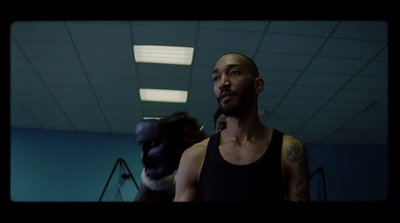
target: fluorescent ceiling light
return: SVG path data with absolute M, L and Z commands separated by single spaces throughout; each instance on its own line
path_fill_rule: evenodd
M 162 118 L 160 117 L 143 117 L 143 120 L 147 120 L 154 119 L 158 120 Z
M 191 65 L 193 57 L 194 49 L 193 47 L 184 47 L 168 46 L 146 45 L 134 45 L 133 48 L 135 60 L 136 62 L 151 63 L 171 64 L 180 65 Z
M 179 90 L 175 90 L 155 89 L 147 89 L 141 88 L 140 90 L 139 88 L 140 97 L 142 101 L 163 102 L 185 103 L 186 103 L 188 95 L 188 91 Z

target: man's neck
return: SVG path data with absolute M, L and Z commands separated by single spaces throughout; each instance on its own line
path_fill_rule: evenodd
M 241 115 L 243 116 L 228 116 L 226 120 L 227 123 L 227 127 L 225 131 L 226 136 L 227 140 L 231 140 L 235 141 L 239 143 L 244 143 L 248 141 L 252 141 L 256 140 L 261 139 L 265 136 L 265 131 L 266 127 L 259 121 L 257 110 L 251 110 L 246 114 Z

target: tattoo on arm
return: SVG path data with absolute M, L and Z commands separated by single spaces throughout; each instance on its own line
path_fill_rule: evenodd
M 308 186 L 309 182 L 309 165 L 306 152 L 305 145 L 300 141 L 296 140 L 289 148 L 286 152 L 286 158 L 291 162 L 298 165 L 299 177 L 297 180 L 296 187 L 296 198 L 300 201 L 305 201 L 309 200 L 309 190 Z
M 293 163 L 294 163 L 298 162 L 301 158 L 302 153 L 304 149 L 304 144 L 299 141 L 295 141 L 289 148 L 286 152 L 286 158 Z

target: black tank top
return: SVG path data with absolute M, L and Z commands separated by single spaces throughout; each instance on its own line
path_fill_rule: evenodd
M 282 147 L 283 133 L 273 129 L 271 141 L 265 153 L 257 161 L 244 165 L 237 165 L 227 162 L 221 155 L 219 150 L 220 138 L 220 132 L 215 134 L 210 137 L 204 161 L 199 179 L 199 186 L 198 201 L 203 202 L 240 202 L 244 201 L 257 202 L 282 202 L 284 199 L 282 192 L 281 147 Z

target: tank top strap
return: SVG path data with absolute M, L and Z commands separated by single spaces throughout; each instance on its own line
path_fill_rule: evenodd
M 211 158 L 208 157 L 212 157 L 219 156 L 219 150 L 218 150 L 220 142 L 221 131 L 220 131 L 210 136 L 210 138 L 207 146 L 206 153 L 204 163 L 208 163 L 205 161 L 207 161 Z
M 282 145 L 283 141 L 283 137 L 284 133 L 279 131 L 275 129 L 273 129 L 273 131 L 271 141 L 269 148 L 274 148 L 280 152 L 281 152 Z

